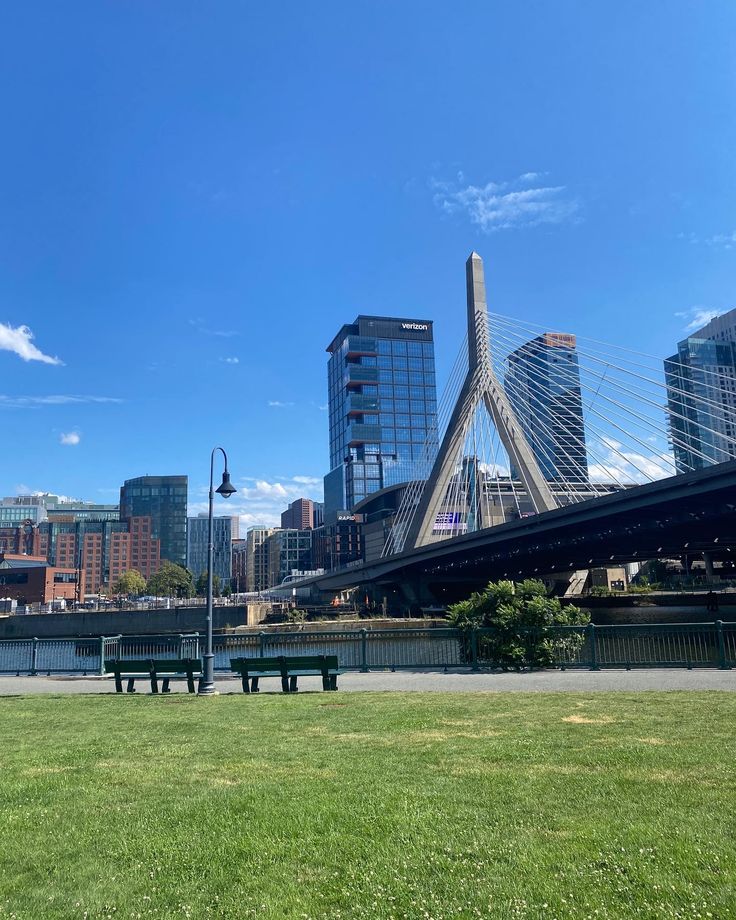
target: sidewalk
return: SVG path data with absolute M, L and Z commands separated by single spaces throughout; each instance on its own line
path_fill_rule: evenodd
M 366 674 L 352 671 L 339 676 L 339 691 L 351 692 L 368 691 L 511 692 L 567 692 L 706 690 L 736 691 L 736 670 L 641 669 L 637 670 L 605 670 L 594 672 L 586 670 L 538 671 L 527 673 L 469 673 L 465 671 L 374 671 Z M 40 676 L 0 676 L 0 696 L 34 694 L 85 694 L 115 693 L 112 677 Z M 239 677 L 216 673 L 215 681 L 220 693 L 241 693 Z M 320 678 L 300 678 L 300 689 L 306 691 L 321 690 Z M 280 692 L 278 680 L 263 680 L 263 692 Z M 185 692 L 185 682 L 176 681 L 172 683 L 172 692 Z M 136 689 L 142 694 L 148 692 L 147 682 L 139 678 Z

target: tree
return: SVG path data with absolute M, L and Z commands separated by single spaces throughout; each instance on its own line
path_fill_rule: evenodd
M 193 581 L 191 573 L 183 567 L 166 560 L 161 563 L 160 570 L 149 578 L 146 589 L 148 594 L 155 596 L 174 597 L 190 597 L 193 592 Z
M 534 578 L 517 583 L 509 581 L 490 582 L 484 592 L 475 592 L 469 599 L 448 607 L 449 622 L 466 633 L 466 651 L 471 631 L 482 627 L 489 630 L 478 637 L 478 656 L 503 668 L 528 666 L 533 667 L 551 667 L 565 653 L 574 653 L 582 644 L 584 638 L 580 630 L 556 630 L 552 627 L 577 626 L 586 625 L 590 619 L 589 613 L 571 605 L 563 607 L 558 598 L 549 596 L 544 583 Z
M 144 593 L 146 589 L 146 582 L 142 575 L 135 569 L 131 569 L 122 574 L 118 580 L 113 584 L 113 593 L 119 595 L 140 595 Z
M 197 596 L 206 596 L 207 592 L 207 584 L 208 578 L 206 572 L 202 572 L 198 577 L 196 581 L 195 588 Z M 213 596 L 219 596 L 220 592 L 220 578 L 218 574 L 213 573 Z

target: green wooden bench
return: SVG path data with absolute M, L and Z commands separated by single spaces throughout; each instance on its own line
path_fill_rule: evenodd
M 265 677 L 281 677 L 282 689 L 285 693 L 298 691 L 297 680 L 299 676 L 321 676 L 323 691 L 337 691 L 337 678 L 340 673 L 337 656 L 333 655 L 315 655 L 313 656 L 285 656 L 258 658 L 233 658 L 230 663 L 231 669 L 241 675 L 243 691 L 246 693 L 259 692 L 259 679 Z
M 140 678 L 150 679 L 151 693 L 158 693 L 158 679 L 163 678 L 162 693 L 170 693 L 170 681 L 172 677 L 185 676 L 189 693 L 195 693 L 194 677 L 201 674 L 201 659 L 149 659 L 105 659 L 105 672 L 114 673 L 116 693 L 123 693 L 122 680 L 123 676 L 127 677 L 127 693 L 135 693 L 135 679 Z

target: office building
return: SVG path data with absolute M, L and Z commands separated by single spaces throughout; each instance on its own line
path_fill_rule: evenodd
M 509 400 L 545 479 L 551 482 L 580 484 L 588 482 L 588 468 L 580 382 L 580 375 L 575 336 L 561 333 L 545 333 L 526 343 L 509 355 L 507 372 L 504 385 Z M 518 472 L 512 468 L 512 478 L 518 478 Z
M 151 522 L 151 538 L 160 541 L 160 560 L 167 560 L 186 567 L 187 557 L 187 485 L 188 481 L 186 476 L 144 476 L 133 479 L 126 480 L 120 491 L 120 521 L 127 521 L 133 518 L 149 518 Z
M 313 502 L 313 520 L 312 525 L 313 529 L 321 526 L 324 521 L 324 502 Z
M 360 315 L 353 323 L 342 327 L 328 347 L 328 393 L 330 456 L 330 472 L 325 478 L 324 522 L 333 523 L 339 511 L 350 510 L 366 496 L 387 486 L 413 478 L 416 461 L 423 457 L 431 464 L 437 451 L 436 398 L 433 329 L 431 321 Z
M 312 531 L 312 563 L 314 568 L 330 571 L 363 561 L 364 555 L 363 530 L 363 519 L 361 515 L 348 512 L 339 512 L 334 522 L 324 524 Z
M 250 592 L 257 592 L 266 590 L 269 586 L 269 558 L 268 554 L 269 548 L 268 537 L 275 532 L 275 528 L 259 527 L 252 527 L 247 531 L 246 540 L 246 582 L 245 591 Z
M 679 343 L 676 354 L 665 360 L 664 367 L 667 390 L 669 433 L 677 471 L 684 472 L 735 458 L 736 418 L 736 308 L 714 319 Z
M 282 529 L 275 529 L 266 540 L 268 557 L 268 587 L 277 587 L 290 575 L 312 569 L 312 530 Z
M 0 596 L 11 599 L 22 605 L 72 601 L 77 600 L 77 572 L 73 569 L 68 569 L 50 566 L 44 557 L 6 554 L 0 553 Z
M 239 518 L 235 516 L 214 516 L 213 521 L 213 574 L 218 576 L 221 589 L 230 582 L 232 575 L 232 554 L 233 540 L 239 537 Z M 189 517 L 187 523 L 187 567 L 196 579 L 208 570 L 208 513 L 203 513 L 196 517 Z
M 281 513 L 281 528 L 287 529 L 306 530 L 311 530 L 314 526 L 314 504 L 310 499 L 304 498 L 299 498 L 290 504 L 287 510 Z

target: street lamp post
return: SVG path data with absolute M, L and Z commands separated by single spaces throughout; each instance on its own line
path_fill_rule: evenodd
M 226 499 L 237 491 L 230 481 L 227 456 L 223 448 L 217 447 L 212 450 L 211 457 L 209 495 L 208 534 L 207 600 L 206 625 L 207 629 L 206 642 L 206 649 L 203 659 L 203 666 L 198 691 L 198 695 L 202 696 L 215 694 L 214 677 L 213 628 L 213 563 L 214 559 L 213 536 L 213 504 L 215 491 Z M 221 485 L 215 490 L 213 489 L 214 461 L 215 454 L 218 450 L 222 453 L 224 460 L 224 468 Z

